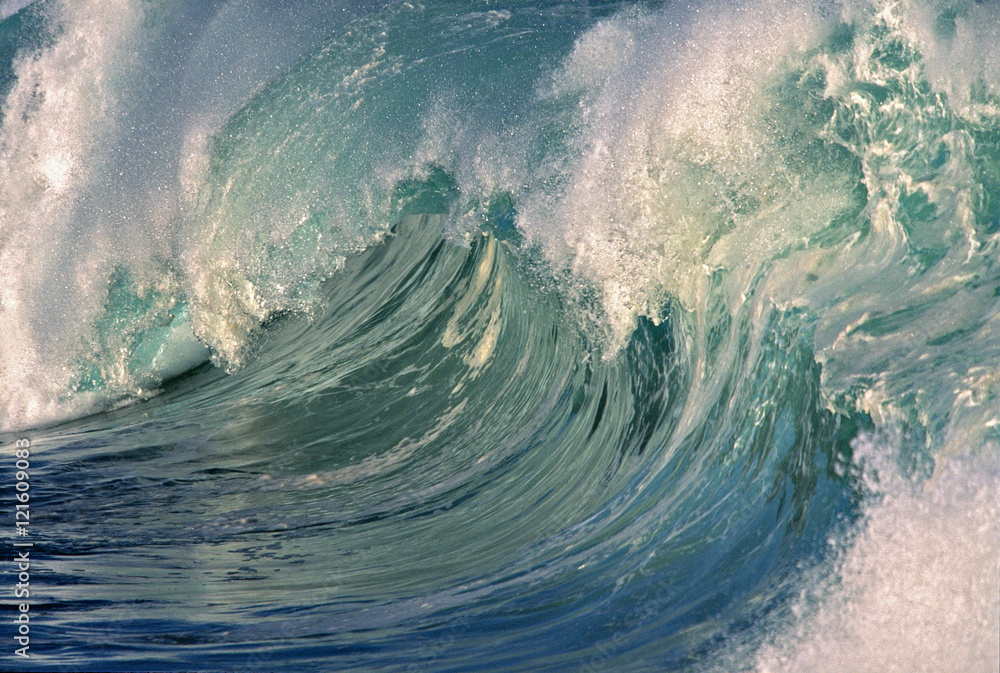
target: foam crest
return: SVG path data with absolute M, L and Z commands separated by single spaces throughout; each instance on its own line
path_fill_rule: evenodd
M 257 280 L 231 273 L 239 242 L 231 238 L 196 255 L 184 255 L 203 234 L 196 212 L 203 201 L 216 134 L 247 99 L 350 13 L 338 2 L 319 8 L 306 1 L 284 3 L 279 7 L 257 0 L 218 3 L 184 2 L 166 5 L 133 0 L 55 1 L 41 8 L 50 39 L 38 51 L 20 55 L 14 64 L 15 81 L 5 101 L 0 146 L 0 319 L 0 428 L 22 427 L 92 412 L 123 398 L 152 395 L 164 377 L 178 374 L 208 357 L 205 342 L 217 351 L 236 352 L 269 310 L 261 307 Z M 267 280 L 273 288 L 291 284 L 286 276 L 309 272 L 307 261 L 298 260 Z M 241 298 L 253 310 L 241 312 L 234 328 L 218 336 L 207 328 L 225 322 Z M 221 269 L 216 283 L 202 292 L 201 281 L 215 266 Z M 269 220 L 247 236 L 267 237 Z M 368 7 L 370 3 L 352 4 L 351 13 Z M 265 259 L 253 262 L 272 271 Z M 279 34 L 265 43 L 261 36 Z
M 596 282 L 617 337 L 627 334 L 636 314 L 653 315 L 668 294 L 692 309 L 699 303 L 706 271 L 719 267 L 754 270 L 794 241 L 822 225 L 845 201 L 839 175 L 815 180 L 795 166 L 795 156 L 806 148 L 794 138 L 803 124 L 802 111 L 781 104 L 777 89 L 824 34 L 824 18 L 786 3 L 762 1 L 735 8 L 669 7 L 657 13 L 627 12 L 601 22 L 579 40 L 545 95 L 555 99 L 578 94 L 576 160 L 562 194 L 541 196 L 522 210 L 524 227 L 532 238 L 542 241 L 557 265 L 568 266 Z
M 81 227 L 77 219 L 84 191 L 93 184 L 102 143 L 115 131 L 119 109 L 115 80 L 121 76 L 116 64 L 132 44 L 143 18 L 142 10 L 131 3 L 96 0 L 89 2 L 58 2 L 47 8 L 55 29 L 54 44 L 42 52 L 20 55 L 15 65 L 17 80 L 4 103 L 0 155 L 0 349 L 0 398 L 5 402 L 0 417 L 0 427 L 7 429 L 24 423 L 50 420 L 62 413 L 58 398 L 69 388 L 72 374 L 64 365 L 80 347 L 74 325 L 94 315 L 104 294 L 101 287 L 109 244 L 98 226 Z

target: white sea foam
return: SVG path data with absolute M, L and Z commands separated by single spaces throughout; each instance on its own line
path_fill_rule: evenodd
M 857 455 L 864 465 L 871 494 L 859 532 L 839 557 L 833 578 L 807 590 L 793 611 L 802 618 L 777 629 L 778 634 L 756 654 L 757 673 L 802 672 L 992 673 L 1000 660 L 1000 475 L 996 444 L 963 455 L 941 458 L 931 479 L 919 485 L 901 477 L 889 458 L 893 442 L 871 437 L 856 442 Z
M 824 33 L 826 18 L 787 2 L 763 0 L 734 7 L 670 6 L 659 12 L 632 11 L 602 21 L 581 38 L 543 96 L 579 95 L 577 159 L 571 166 L 566 188 L 559 195 L 541 194 L 522 208 L 522 225 L 531 238 L 542 243 L 553 261 L 591 279 L 599 289 L 614 333 L 620 338 L 629 332 L 636 314 L 654 315 L 666 295 L 693 309 L 704 297 L 706 272 L 720 267 L 734 271 L 733 291 L 736 298 L 768 259 L 825 223 L 828 216 L 843 207 L 845 186 L 837 174 L 814 180 L 797 172 L 789 163 L 800 148 L 787 144 L 800 120 L 779 109 L 774 88 Z
M 0 330 L 0 428 L 6 429 L 26 423 L 49 420 L 66 412 L 57 400 L 68 388 L 72 374 L 64 366 L 69 354 L 80 347 L 79 334 L 72 326 L 91 317 L 104 297 L 101 286 L 111 244 L 99 223 L 81 228 L 77 220 L 84 191 L 98 180 L 93 169 L 99 162 L 101 144 L 115 131 L 120 111 L 115 79 L 121 76 L 115 65 L 132 44 L 144 14 L 130 3 L 106 1 L 56 3 L 48 8 L 60 30 L 52 47 L 35 54 L 22 54 L 15 64 L 16 82 L 3 105 L 3 125 L 0 140 Z
M 13 65 L 15 80 L 4 102 L 0 163 L 0 429 L 30 426 L 88 413 L 122 395 L 146 395 L 156 380 L 199 358 L 204 349 L 186 339 L 182 358 L 167 363 L 163 356 L 140 372 L 129 364 L 135 330 L 172 320 L 173 304 L 183 301 L 195 274 L 180 256 L 192 233 L 184 224 L 208 170 L 211 138 L 238 106 L 338 22 L 343 8 L 335 3 L 318 10 L 307 2 L 282 3 L 280 10 L 255 0 L 242 0 L 221 5 L 191 2 L 168 7 L 135 0 L 56 0 L 39 8 L 52 39 L 37 51 L 19 54 Z M 114 273 L 124 272 L 139 298 L 167 290 L 173 294 L 155 302 L 154 312 L 121 329 L 100 328 Z M 97 372 L 106 391 L 85 394 L 88 365 Z M 224 302 L 199 314 L 225 313 Z M 232 251 L 214 251 L 224 258 Z
M 976 2 L 930 3 L 905 0 L 901 5 L 902 29 L 911 41 L 918 46 L 924 57 L 923 63 L 929 79 L 937 89 L 948 95 L 949 104 L 960 114 L 973 116 L 983 113 L 984 102 L 975 102 L 970 94 L 976 85 L 986 85 L 1000 91 L 1000 50 L 991 47 L 1000 43 L 1000 4 L 993 2 Z M 995 116 L 996 109 L 989 111 Z

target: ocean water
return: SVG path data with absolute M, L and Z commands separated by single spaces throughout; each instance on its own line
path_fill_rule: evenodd
M 1000 2 L 961 0 L 534 1 L 8 0 L 0 4 L 0 488 L 4 515 L 0 670 L 47 670 L 981 672 L 997 671 L 1000 647 Z

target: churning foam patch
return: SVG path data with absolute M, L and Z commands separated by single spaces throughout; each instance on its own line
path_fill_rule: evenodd
M 60 400 L 73 376 L 66 364 L 80 346 L 78 329 L 99 307 L 108 253 L 116 243 L 104 239 L 100 226 L 81 227 L 78 221 L 83 193 L 96 182 L 94 171 L 104 141 L 114 130 L 118 100 L 110 87 L 116 71 L 117 54 L 129 47 L 143 18 L 141 9 L 104 0 L 54 3 L 44 8 L 55 30 L 55 42 L 43 52 L 19 55 L 13 66 L 17 79 L 3 103 L 3 123 L 0 141 L 0 401 L 0 430 L 53 421 L 76 413 Z M 90 405 L 79 398 L 68 406 Z
M 798 128 L 800 119 L 786 119 L 775 87 L 827 33 L 827 18 L 783 0 L 761 0 L 734 7 L 716 7 L 706 3 L 668 7 L 656 12 L 629 10 L 598 23 L 581 38 L 540 96 L 556 101 L 578 97 L 576 159 L 553 158 L 569 165 L 565 187 L 557 194 L 537 194 L 520 208 L 520 225 L 530 239 L 540 242 L 556 266 L 570 269 L 598 287 L 612 332 L 620 339 L 629 333 L 636 315 L 656 316 L 666 295 L 693 309 L 703 299 L 706 270 L 725 268 L 753 273 L 784 248 L 824 223 L 840 207 L 838 185 L 813 185 L 797 175 L 793 159 L 804 150 L 786 129 Z M 750 213 L 744 204 L 756 204 Z
M 855 451 L 865 469 L 872 495 L 859 531 L 840 556 L 833 578 L 810 590 L 792 610 L 804 618 L 777 630 L 780 634 L 757 652 L 755 671 L 759 673 L 816 673 L 852 671 L 860 673 L 994 673 L 1000 660 L 1000 465 L 995 444 L 961 456 L 939 457 L 933 476 L 919 485 L 899 475 L 891 461 L 885 440 L 869 437 L 856 441 Z
M 995 95 L 1000 95 L 1000 50 L 991 47 L 1000 43 L 1000 3 L 983 1 L 946 4 L 935 4 L 907 0 L 902 3 L 903 30 L 912 43 L 918 46 L 922 54 L 925 71 L 935 89 L 944 93 L 955 112 L 964 116 L 975 115 L 977 106 L 970 95 L 975 86 L 986 86 Z
M 0 429 L 26 428 L 98 411 L 110 400 L 78 392 L 81 363 L 97 364 L 105 384 L 135 393 L 133 373 L 116 366 L 126 358 L 118 344 L 103 343 L 97 324 L 103 317 L 112 273 L 123 268 L 139 288 L 157 284 L 166 259 L 184 276 L 198 273 L 185 268 L 177 248 L 191 237 L 183 217 L 194 209 L 208 168 L 211 137 L 236 108 L 341 20 L 341 10 L 359 11 L 359 3 L 328 3 L 318 10 L 310 0 L 294 0 L 273 8 L 263 1 L 222 3 L 181 2 L 163 11 L 140 0 L 55 0 L 39 5 L 52 40 L 39 51 L 20 54 L 13 63 L 16 80 L 4 100 L 0 156 Z M 171 372 L 203 352 L 192 342 L 189 354 L 148 374 Z M 143 328 L 139 319 L 129 327 Z

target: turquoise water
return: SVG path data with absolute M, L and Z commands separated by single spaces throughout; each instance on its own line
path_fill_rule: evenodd
M 17 635 L 15 543 L 31 542 L 30 656 L 3 651 L 3 670 L 994 671 L 1000 654 L 1000 389 L 997 384 L 1000 205 L 1000 5 L 988 2 L 523 3 L 152 2 L 136 0 L 2 4 L 0 93 L 0 417 L 6 508 L 15 514 L 18 448 L 30 443 L 30 525 L 6 528 L 7 644 Z

